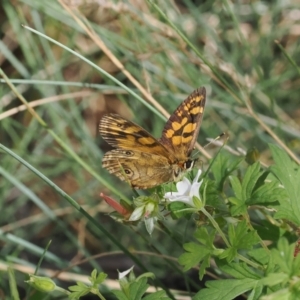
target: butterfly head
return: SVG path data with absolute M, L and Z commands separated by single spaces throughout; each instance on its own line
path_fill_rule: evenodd
M 189 171 L 192 170 L 193 166 L 194 168 L 195 160 L 188 159 L 186 162 L 184 162 L 183 166 L 185 171 Z
M 192 159 L 188 159 L 182 163 L 175 164 L 173 168 L 173 180 L 176 182 L 182 179 L 183 176 L 188 172 L 192 170 L 194 166 L 197 159 L 193 160 Z

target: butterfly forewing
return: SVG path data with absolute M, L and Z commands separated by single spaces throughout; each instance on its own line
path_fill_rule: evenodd
M 134 123 L 125 119 L 120 116 L 116 114 L 109 114 L 102 117 L 99 126 L 99 131 L 102 137 L 112 146 L 116 148 L 127 149 L 136 149 L 142 152 L 151 153 L 164 156 L 169 158 L 169 151 L 156 139 L 149 133 L 141 127 Z
M 165 126 L 163 130 L 162 135 L 160 142 L 167 148 L 171 151 L 176 154 L 179 159 L 185 159 L 189 157 L 194 147 L 195 143 L 197 139 L 200 128 L 203 115 L 206 98 L 206 93 L 205 88 L 199 88 L 192 93 L 175 111 L 170 117 Z

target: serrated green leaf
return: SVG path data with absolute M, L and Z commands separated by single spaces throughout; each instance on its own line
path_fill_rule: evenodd
M 13 268 L 9 267 L 8 270 L 9 282 L 10 290 L 12 298 L 10 299 L 16 300 L 20 300 L 20 299 L 17 286 L 16 279 Z M 50 277 L 49 280 L 51 280 Z M 55 283 L 54 286 L 55 288 Z
M 96 279 L 97 275 L 97 270 L 95 269 L 94 268 L 91 274 L 91 277 L 89 277 L 90 282 L 91 281 Z
M 297 297 L 293 297 L 292 293 L 290 292 L 288 288 L 284 288 L 286 289 L 282 289 L 274 293 L 269 294 L 266 296 L 261 298 L 261 300 L 298 300 L 298 296 L 300 295 L 294 295 Z
M 275 163 L 276 164 L 270 167 L 272 172 L 278 179 L 284 187 L 287 193 L 288 199 L 283 199 L 279 200 L 280 204 L 276 217 L 283 217 L 288 219 L 296 224 L 300 227 L 300 203 L 299 199 L 300 191 L 300 168 L 295 162 L 291 160 L 287 153 L 275 145 L 269 144 Z
M 249 231 L 247 225 L 246 221 L 241 221 L 243 222 L 239 222 L 235 228 L 235 238 L 233 244 L 233 245 L 239 249 L 248 249 L 253 248 L 251 247 L 259 242 L 259 239 L 255 231 Z
M 131 300 L 140 300 L 146 291 L 149 286 L 147 283 L 147 278 L 142 278 L 137 281 L 133 282 L 130 284 L 129 293 L 130 297 L 128 298 Z
M 213 244 L 215 237 L 216 230 L 215 232 L 215 230 L 208 233 L 207 229 L 204 227 L 199 227 L 194 234 L 195 238 L 201 243 L 209 248 L 211 248 L 213 251 Z
M 231 247 L 227 249 L 221 254 L 220 254 L 219 258 L 226 258 L 226 260 L 230 262 L 234 259 L 237 254 L 237 250 L 242 249 L 251 249 L 253 245 L 257 244 L 259 241 L 259 239 L 255 231 L 249 231 L 246 221 L 241 221 L 243 222 L 239 222 L 235 227 L 233 224 L 229 224 L 228 229 L 228 236 Z
M 112 293 L 118 298 L 116 299 L 123 300 L 130 300 L 124 293 L 123 291 L 117 290 L 112 290 Z
M 217 190 L 222 191 L 224 183 L 227 178 L 237 167 L 244 158 L 242 157 L 236 157 L 234 158 L 226 153 L 222 152 L 219 152 L 217 156 L 215 158 L 211 166 L 211 169 L 215 179 L 216 183 Z
M 262 204 L 266 205 L 267 204 L 272 204 L 274 205 L 276 201 L 277 201 L 279 205 L 279 200 L 283 198 L 285 195 L 285 191 L 281 186 L 280 188 L 278 182 L 268 182 L 261 186 L 252 194 L 250 199 L 247 202 L 248 205 Z
M 206 267 L 207 269 L 210 265 L 210 257 L 212 256 L 208 255 L 206 256 L 202 259 L 202 260 L 199 270 L 199 279 L 202 280 L 204 275 L 205 275 L 206 271 Z
M 260 281 L 263 285 L 272 286 L 282 283 L 286 283 L 288 281 L 289 277 L 286 273 L 280 272 L 276 272 L 278 273 L 271 273 L 266 276 L 266 277 L 261 279 Z
M 280 270 L 277 271 L 280 272 L 280 271 L 285 273 L 290 274 L 293 266 L 294 260 L 294 247 L 293 245 L 289 245 L 287 240 L 286 238 L 282 238 L 278 241 L 277 248 L 273 248 L 271 251 L 272 258 L 275 263 L 279 266 Z
M 162 291 L 158 291 L 146 296 L 146 297 L 143 298 L 143 300 L 167 300 L 172 299 L 167 296 L 165 291 L 161 290 Z
M 184 249 L 188 252 L 187 253 L 183 253 L 178 259 L 179 263 L 184 266 L 184 271 L 186 271 L 195 266 L 207 255 L 212 251 L 207 248 L 207 247 L 194 243 L 188 243 L 183 245 Z
M 295 259 L 294 257 L 294 262 L 292 266 L 292 270 L 291 274 L 292 276 L 296 276 L 299 277 L 300 275 L 300 255 L 298 255 Z M 294 243 L 293 245 L 293 249 L 295 249 L 294 247 Z
M 261 175 L 259 162 L 256 162 L 248 168 L 242 182 L 242 199 L 245 202 L 249 199 L 259 178 Z
M 228 233 L 229 241 L 231 245 L 234 245 L 235 239 L 235 229 L 234 224 L 230 223 L 228 225 Z
M 244 263 L 229 263 L 231 264 L 224 265 L 221 267 L 220 268 L 222 271 L 230 275 L 236 279 L 240 279 L 249 278 L 259 280 L 261 277 L 249 267 Z
M 99 284 L 103 283 L 107 277 L 107 274 L 103 273 L 105 272 L 100 272 L 97 276 L 96 278 L 92 283 L 96 285 Z
M 234 192 L 236 197 L 237 198 L 241 200 L 242 200 L 242 186 L 239 180 L 236 176 L 229 176 L 229 179 Z
M 88 294 L 89 292 L 90 294 L 91 287 L 87 286 L 84 284 L 80 282 L 77 282 L 77 285 L 73 286 L 71 286 L 68 288 L 71 292 L 71 294 L 69 296 L 70 299 L 78 299 L 83 296 Z
M 260 176 L 256 183 L 255 188 L 254 186 L 253 192 L 255 191 L 261 186 L 265 184 L 265 181 L 268 177 L 270 173 L 270 172 L 268 169 L 267 171 L 263 171 Z
M 238 234 L 237 237 L 238 243 L 235 245 L 240 249 L 252 249 L 253 245 L 259 243 L 259 238 L 256 232 L 255 231 L 251 231 L 243 235 L 241 234 L 239 235 L 240 237 L 238 240 Z
M 235 247 L 231 247 L 227 249 L 222 252 L 219 256 L 220 259 L 225 259 L 229 262 L 230 262 L 236 257 L 237 253 L 237 249 Z
M 234 197 L 229 197 L 228 200 L 232 205 L 230 209 L 231 215 L 234 216 L 243 215 L 247 213 L 247 206 L 244 201 L 238 198 Z
M 231 300 L 240 295 L 254 288 L 256 288 L 259 283 L 257 280 L 251 279 L 237 279 L 239 280 L 231 279 L 226 280 L 210 281 L 206 283 L 207 288 L 200 290 L 193 298 L 193 300 L 202 300 L 206 299 L 213 300 Z
M 257 248 L 252 250 L 251 250 L 247 252 L 248 255 L 257 262 L 261 264 L 261 265 L 265 265 L 269 263 L 270 261 L 270 254 L 265 249 L 261 248 Z
M 263 286 L 259 285 L 260 286 L 255 287 L 251 292 L 248 297 L 247 300 L 259 300 L 263 290 Z
M 211 180 L 207 178 L 204 178 L 204 180 L 200 188 L 200 194 L 203 195 L 205 189 L 205 194 L 204 196 L 206 201 L 205 205 L 215 207 L 213 208 L 221 210 L 225 211 L 227 207 L 224 202 L 222 198 L 219 195 L 219 191 L 217 190 L 215 181 Z
M 148 278 L 146 279 L 150 278 L 153 279 L 155 278 L 155 274 L 151 272 L 147 272 L 142 274 L 136 278 L 137 281 L 141 279 L 142 278 Z

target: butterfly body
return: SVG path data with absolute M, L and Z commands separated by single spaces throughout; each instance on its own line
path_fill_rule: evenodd
M 170 117 L 164 128 L 160 139 L 155 138 L 141 127 L 134 123 L 123 118 L 116 114 L 110 114 L 106 115 L 101 119 L 99 127 L 100 133 L 107 142 L 116 149 L 111 150 L 104 155 L 102 162 L 102 166 L 122 180 L 127 182 L 134 188 L 146 189 L 168 182 L 177 181 L 188 171 L 193 168 L 196 160 L 189 158 L 192 152 L 199 132 L 205 104 L 205 88 L 199 88 L 192 93 L 175 111 Z

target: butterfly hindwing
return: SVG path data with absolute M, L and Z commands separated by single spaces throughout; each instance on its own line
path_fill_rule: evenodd
M 102 166 L 110 172 L 124 181 L 127 181 L 133 188 L 146 189 L 172 180 L 172 170 L 169 166 L 168 159 L 163 156 L 150 153 L 130 150 L 114 149 L 105 154 L 102 161 Z

